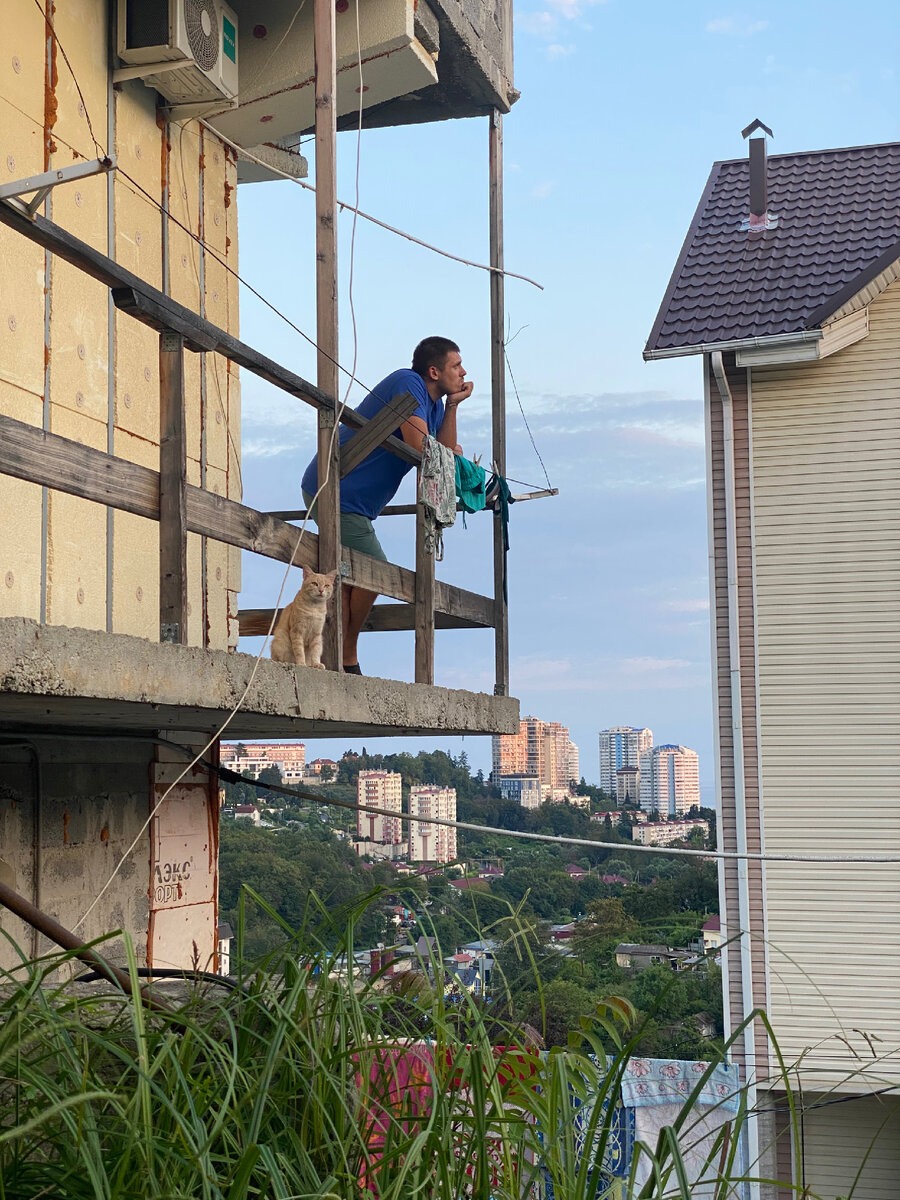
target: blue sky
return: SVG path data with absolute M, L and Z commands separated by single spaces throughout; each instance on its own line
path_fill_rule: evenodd
M 705 486 L 700 362 L 694 358 L 644 364 L 640 354 L 712 162 L 746 153 L 739 131 L 757 115 L 774 129 L 773 153 L 896 140 L 900 110 L 900 74 L 879 48 L 897 45 L 900 21 L 895 4 L 874 2 L 851 7 L 829 1 L 755 5 L 568 0 L 516 4 L 516 84 L 523 94 L 505 121 L 506 264 L 544 284 L 543 292 L 513 279 L 508 282 L 509 356 L 525 413 L 558 497 L 514 508 L 510 534 L 511 683 L 525 713 L 569 724 L 588 780 L 597 776 L 597 730 L 612 724 L 649 725 L 657 742 L 681 742 L 699 751 L 705 800 L 713 795 Z M 419 337 L 438 332 L 457 339 L 476 392 L 459 413 L 465 453 L 490 452 L 489 308 L 487 274 L 447 261 L 360 221 L 352 261 L 359 378 L 370 385 L 407 361 Z M 487 261 L 487 122 L 480 119 L 364 132 L 359 150 L 359 206 L 422 238 L 480 262 Z M 313 200 L 289 182 L 242 186 L 239 196 L 241 272 L 304 331 L 315 330 Z M 255 508 L 285 508 L 299 503 L 299 479 L 315 440 L 309 410 L 244 374 L 244 496 Z M 487 633 L 451 630 L 437 635 L 437 683 L 491 691 L 494 649 Z M 450 531 L 440 577 L 486 593 L 491 577 L 489 518 L 474 517 Z M 242 337 L 314 380 L 314 352 L 297 334 L 246 294 L 242 298 Z M 412 636 L 392 634 L 364 638 L 360 661 L 368 674 L 412 678 Z M 545 481 L 508 381 L 511 477 L 539 486 Z M 273 604 L 282 569 L 246 555 L 242 606 Z M 354 351 L 349 302 L 351 216 L 341 217 L 341 358 L 349 367 Z M 412 566 L 413 530 L 406 518 L 382 518 L 378 530 L 391 559 Z M 339 195 L 354 200 L 356 134 L 339 139 Z M 469 738 L 464 745 L 474 765 L 489 769 L 490 740 Z M 311 753 L 335 756 L 348 742 L 311 742 Z M 408 749 L 461 743 L 409 740 Z

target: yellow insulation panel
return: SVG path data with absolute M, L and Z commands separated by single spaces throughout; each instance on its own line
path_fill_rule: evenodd
M 42 398 L 44 389 L 44 254 L 42 250 L 3 225 L 0 229 L 0 380 Z
M 159 637 L 159 529 L 158 522 L 122 512 L 116 512 L 114 518 L 113 553 L 117 570 L 113 585 L 113 631 L 156 641 Z M 159 452 L 157 446 L 122 430 L 116 430 L 114 446 L 116 455 L 154 470 L 159 469 Z
M 47 622 L 52 624 L 99 629 L 106 627 L 106 508 L 100 504 L 51 490 L 48 495 L 47 582 Z M 51 432 L 100 450 L 106 450 L 106 425 L 60 405 L 51 404 L 50 419 Z
M 206 428 L 207 465 L 227 472 L 228 463 L 228 427 L 227 423 L 228 403 L 228 390 L 227 361 L 215 353 L 206 355 L 207 383 Z
M 115 190 L 116 261 L 121 265 L 158 289 L 161 285 L 162 266 L 161 221 L 159 211 L 146 197 L 131 190 L 127 182 L 116 178 Z
M 0 542 L 0 616 L 24 616 L 36 620 L 40 618 L 41 564 L 41 487 L 0 473 L 0 508 L 4 522 L 4 534 Z M 0 413 L 26 423 L 38 426 L 42 423 L 42 400 L 0 381 Z
M 159 442 L 159 335 L 130 316 L 117 312 L 115 320 L 116 342 L 115 367 L 115 421 L 117 426 L 146 440 Z
M 2 153 L 0 157 L 0 177 L 5 182 L 27 177 L 44 170 L 43 126 L 44 118 L 46 50 L 45 22 L 36 5 L 32 3 L 3 7 L 3 48 L 0 57 L 0 117 L 3 129 Z
M 133 189 L 143 189 L 157 202 L 161 202 L 162 184 L 163 134 L 158 124 L 155 104 L 156 92 L 138 81 L 128 81 L 116 92 L 116 154 L 122 179 Z M 153 205 L 153 209 L 157 214 L 157 225 L 160 220 L 158 208 Z
M 108 362 L 107 288 L 60 258 L 53 258 L 51 272 L 52 297 L 50 327 L 50 402 L 78 411 L 98 421 L 106 422 L 108 407 L 107 387 Z
M 107 69 L 108 19 L 105 3 L 82 3 L 56 4 L 53 9 L 54 30 L 77 77 L 78 89 L 62 54 L 58 52 L 56 95 L 58 104 L 57 117 L 53 132 L 58 147 L 52 166 L 62 166 L 72 161 L 72 148 L 88 159 L 101 157 L 106 148 L 108 79 Z

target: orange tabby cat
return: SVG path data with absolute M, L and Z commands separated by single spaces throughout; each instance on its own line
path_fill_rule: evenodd
M 283 609 L 276 624 L 271 646 L 271 658 L 276 661 L 292 663 L 324 669 L 321 657 L 323 642 L 322 634 L 327 614 L 328 603 L 333 595 L 336 572 L 325 574 L 313 572 L 304 566 L 302 585 L 293 601 Z

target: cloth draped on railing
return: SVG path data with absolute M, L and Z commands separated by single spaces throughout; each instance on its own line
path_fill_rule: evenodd
M 422 451 L 423 456 L 419 474 L 419 500 L 424 505 L 426 522 L 426 550 L 434 553 L 436 562 L 443 559 L 443 530 L 453 525 L 456 518 L 456 480 L 455 455 L 453 450 L 440 444 L 433 436 L 424 435 Z

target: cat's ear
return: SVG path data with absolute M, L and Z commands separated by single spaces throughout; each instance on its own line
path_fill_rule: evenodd
M 311 569 L 305 565 L 301 567 L 302 571 L 302 576 L 304 581 L 313 573 Z
M 326 577 L 329 578 L 333 586 L 335 585 L 338 575 L 338 570 L 335 570 Z

